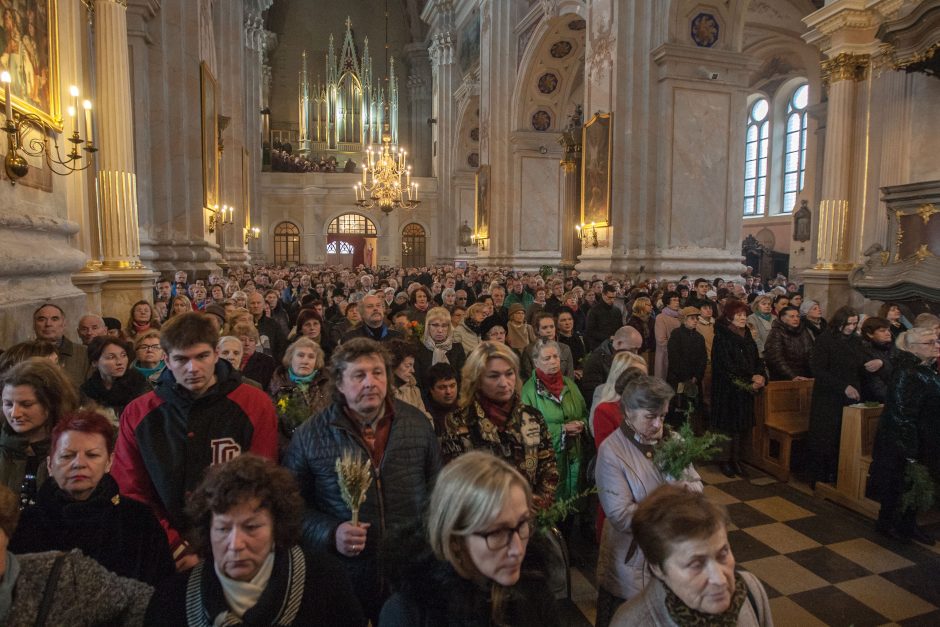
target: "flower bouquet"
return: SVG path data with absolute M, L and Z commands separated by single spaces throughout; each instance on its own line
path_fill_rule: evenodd
M 290 434 L 311 416 L 310 408 L 304 395 L 300 390 L 294 389 L 289 393 L 282 396 L 276 401 L 276 411 L 279 422 L 286 433 Z
M 416 340 L 416 341 L 421 342 L 423 338 L 424 329 L 424 325 L 418 321 L 411 321 L 407 323 L 406 328 L 409 334 L 409 337 Z
M 710 460 L 721 451 L 720 444 L 730 438 L 725 435 L 706 432 L 701 436 L 695 436 L 691 424 L 686 421 L 676 433 L 670 429 L 665 437 L 655 446 L 653 459 L 654 463 L 662 473 L 677 480 L 681 480 L 686 470 L 690 465 Z
M 342 456 L 336 460 L 335 465 L 342 499 L 352 512 L 352 524 L 358 527 L 360 505 L 365 501 L 367 491 L 372 482 L 371 465 L 371 460 L 360 461 L 360 457 L 349 452 L 344 452 Z

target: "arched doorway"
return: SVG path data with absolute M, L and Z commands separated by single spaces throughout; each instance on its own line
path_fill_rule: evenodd
M 327 249 L 326 260 L 327 264 L 348 267 L 356 267 L 362 265 L 373 268 L 376 264 L 376 256 L 377 232 L 374 223 L 363 215 L 354 213 L 349 213 L 338 216 L 330 223 L 327 230 Z
M 294 224 L 290 222 L 281 222 L 275 227 L 274 234 L 274 261 L 276 265 L 300 264 L 300 229 Z
M 422 226 L 416 223 L 408 223 L 402 231 L 402 265 L 405 267 L 422 267 L 426 265 L 426 231 Z

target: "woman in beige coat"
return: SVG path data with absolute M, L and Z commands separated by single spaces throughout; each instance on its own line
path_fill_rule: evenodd
M 691 464 L 679 478 L 665 475 L 653 464 L 653 448 L 663 437 L 663 424 L 674 391 L 666 382 L 656 377 L 640 376 L 631 381 L 624 390 L 621 399 L 624 418 L 619 428 L 603 442 L 598 449 L 595 476 L 601 505 L 607 517 L 603 526 L 597 569 L 598 600 L 596 627 L 607 627 L 618 607 L 641 592 L 650 579 L 643 553 L 636 545 L 630 528 L 633 515 L 639 503 L 657 488 L 667 483 L 677 483 L 699 492 L 703 490 L 701 479 Z

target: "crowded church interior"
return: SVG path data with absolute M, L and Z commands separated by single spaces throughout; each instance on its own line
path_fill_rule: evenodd
M 0 625 L 274 625 L 418 627 L 939 625 L 940 621 L 940 155 L 940 0 L 0 0 L 0 78 L 4 164 L 0 175 Z

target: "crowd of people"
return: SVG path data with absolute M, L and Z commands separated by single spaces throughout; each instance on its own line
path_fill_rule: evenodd
M 772 625 L 767 596 L 754 576 L 736 571 L 725 509 L 705 498 L 701 479 L 692 465 L 674 477 L 653 463 L 653 452 L 685 422 L 729 436 L 719 469 L 730 477 L 747 477 L 741 453 L 754 422 L 754 396 L 772 380 L 813 380 L 809 442 L 813 481 L 832 481 L 837 462 L 842 407 L 862 400 L 885 404 L 872 464 L 871 491 L 882 503 L 879 532 L 932 544 L 900 499 L 908 466 L 918 462 L 939 478 L 940 318 L 925 313 L 910 321 L 895 302 L 867 319 L 848 306 L 825 314 L 794 282 L 756 278 L 665 281 L 440 267 L 416 269 L 257 266 L 196 279 L 181 271 L 156 283 L 152 299 L 138 301 L 121 320 L 90 313 L 73 322 L 56 303 L 44 303 L 33 313 L 34 336 L 0 353 L 3 422 L 0 443 L 0 624 L 118 621 L 130 624 L 429 625 L 554 625 L 559 621 L 550 580 L 553 547 L 543 527 L 554 525 L 562 537 L 586 532 L 599 544 L 597 625 L 704 624 Z M 107 594 L 82 596 L 74 581 L 83 569 L 92 569 Z M 366 473 L 339 472 L 339 460 L 357 460 Z M 590 487 L 596 486 L 598 505 L 590 508 Z

